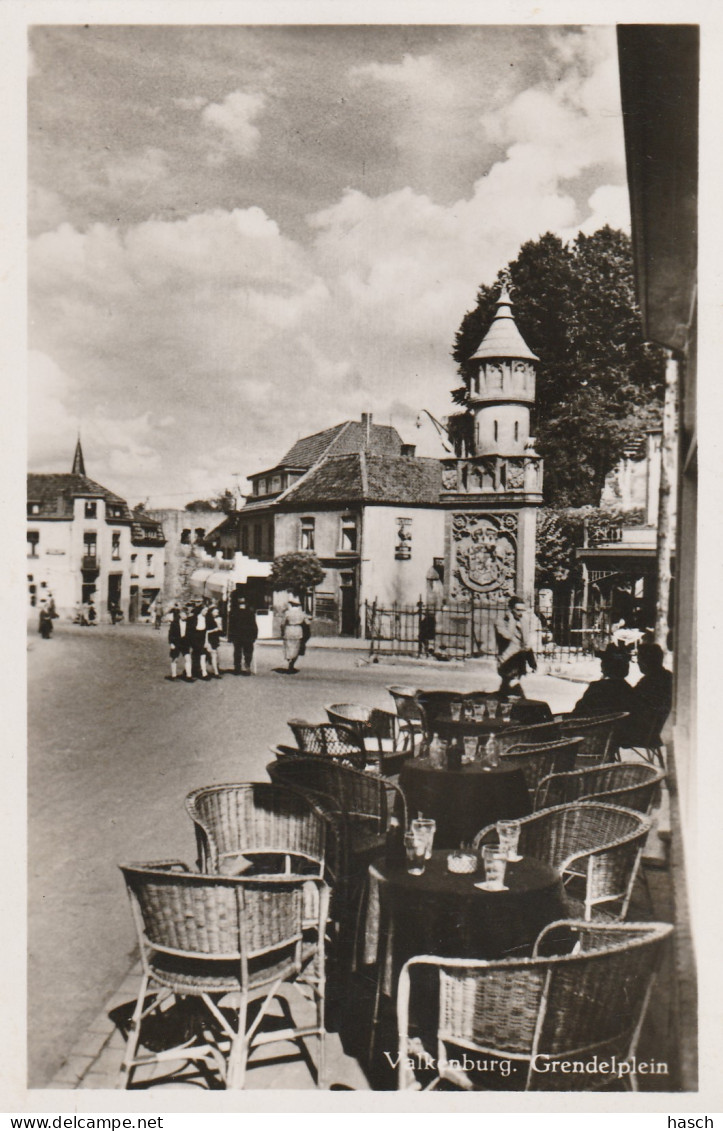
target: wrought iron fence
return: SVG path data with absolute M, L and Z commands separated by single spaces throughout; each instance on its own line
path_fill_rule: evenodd
M 420 601 L 413 605 L 365 603 L 365 632 L 371 654 L 459 659 L 497 655 L 499 650 L 496 629 L 497 622 L 507 609 L 507 602 L 471 597 L 469 601 L 431 604 Z M 536 609 L 539 621 L 535 653 L 559 662 L 594 653 L 607 645 L 612 635 L 612 618 L 609 606 L 598 604 L 585 606 L 573 601 L 538 605 Z

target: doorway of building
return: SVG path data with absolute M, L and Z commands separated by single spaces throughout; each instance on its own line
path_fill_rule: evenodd
M 114 608 L 120 608 L 122 574 L 109 574 L 108 579 L 108 593 L 107 600 L 109 613 Z
M 140 604 L 140 597 L 138 585 L 131 585 L 130 588 L 129 608 L 128 619 L 132 624 L 138 620 Z
M 341 618 L 340 635 L 345 636 L 357 636 L 357 605 L 355 575 L 351 573 L 340 573 L 341 595 Z

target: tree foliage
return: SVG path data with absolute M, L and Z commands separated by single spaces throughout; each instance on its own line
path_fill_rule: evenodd
M 541 360 L 537 368 L 537 398 L 532 430 L 539 454 L 545 458 L 544 496 L 549 504 L 559 506 L 598 505 L 606 474 L 614 467 L 628 441 L 659 422 L 663 390 L 664 362 L 661 350 L 644 343 L 634 287 L 630 237 L 607 226 L 589 236 L 580 233 L 570 245 L 551 233 L 525 244 L 508 267 L 515 320 L 525 341 Z M 502 280 L 501 271 L 494 286 L 480 286 L 475 309 L 465 315 L 456 336 L 453 354 L 464 379 L 472 372 L 468 362 L 491 323 Z M 467 385 L 452 392 L 456 404 L 467 405 Z
M 207 499 L 198 499 L 191 502 L 186 505 L 185 509 L 191 512 L 209 510 L 215 510 L 226 514 L 233 513 L 236 509 L 236 498 L 233 492 L 229 488 L 225 488 L 224 490 L 211 498 Z
M 288 553 L 275 558 L 271 568 L 270 578 L 274 590 L 287 590 L 301 596 L 310 589 L 314 588 L 323 580 L 325 572 L 315 553 L 308 552 L 300 552 Z
M 576 557 L 576 549 L 583 546 L 586 526 L 590 545 L 598 540 L 604 540 L 608 530 L 623 521 L 627 526 L 640 525 L 644 520 L 643 510 L 623 511 L 617 508 L 597 508 L 586 506 L 579 508 L 541 508 L 537 513 L 536 572 L 536 588 L 568 589 L 579 586 L 582 580 L 581 564 Z

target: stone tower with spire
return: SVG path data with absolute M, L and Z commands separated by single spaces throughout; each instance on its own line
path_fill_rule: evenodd
M 443 489 L 441 497 L 448 510 L 445 535 L 445 595 L 454 602 L 474 596 L 497 606 L 515 592 L 531 600 L 534 593 L 536 510 L 542 503 L 542 461 L 534 450 L 534 441 L 530 436 L 530 410 L 534 406 L 537 357 L 525 342 L 514 320 L 507 280 L 497 300 L 495 315 L 485 335 L 468 363 L 466 381 L 473 424 L 471 450 L 443 460 Z

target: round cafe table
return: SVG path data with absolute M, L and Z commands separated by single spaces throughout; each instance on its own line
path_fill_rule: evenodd
M 363 928 L 362 962 L 377 963 L 377 988 L 371 1044 L 372 1050 L 382 994 L 394 996 L 402 964 L 415 955 L 426 954 L 450 957 L 495 959 L 530 948 L 543 928 L 552 921 L 568 918 L 569 912 L 560 874 L 551 866 L 530 856 L 506 866 L 504 891 L 488 892 L 474 886 L 485 879 L 482 862 L 475 874 L 459 875 L 447 871 L 447 852 L 435 850 L 422 876 L 409 875 L 405 863 L 389 867 L 382 858 L 370 865 Z
M 435 768 L 427 758 L 408 759 L 402 766 L 399 783 L 406 799 L 410 819 L 420 813 L 436 821 L 435 848 L 457 848 L 463 843 L 470 843 L 481 829 L 501 819 L 515 819 L 532 813 L 532 805 L 522 771 L 504 767 L 485 769 L 478 763 L 472 763 L 453 770 Z

